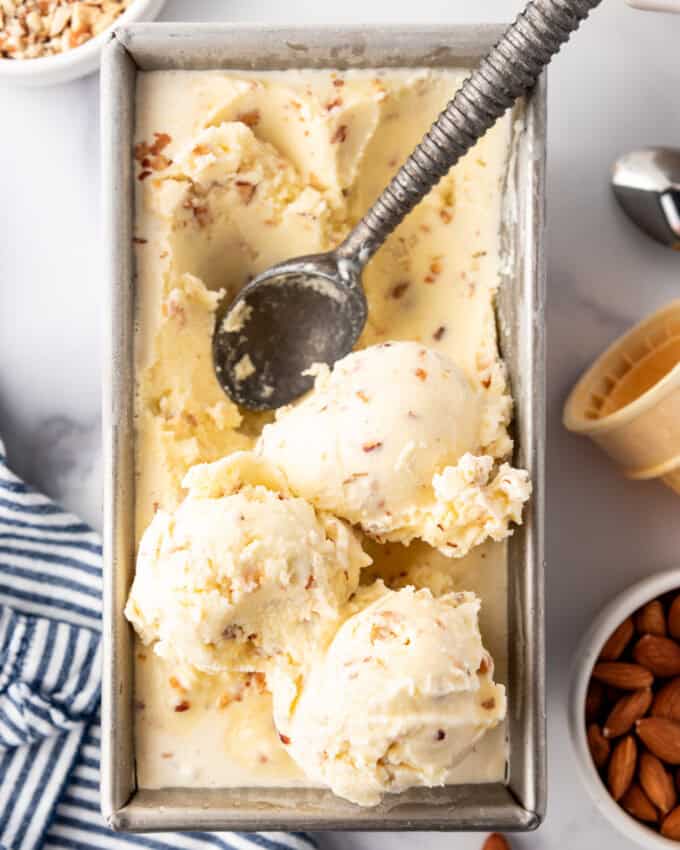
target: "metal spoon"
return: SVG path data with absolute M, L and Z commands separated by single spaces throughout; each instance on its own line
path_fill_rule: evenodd
M 653 239 L 676 250 L 680 250 L 680 149 L 658 147 L 632 151 L 619 158 L 614 165 L 612 175 L 612 186 L 616 199 L 631 220 Z
M 234 301 L 218 316 L 213 341 L 213 356 L 217 378 L 230 397 L 240 405 L 254 410 L 273 409 L 293 400 L 310 388 L 314 378 L 305 372 L 315 363 L 331 364 L 349 352 L 362 331 L 368 313 L 361 281 L 361 269 L 407 214 L 521 95 L 535 83 L 539 74 L 582 21 L 601 0 L 535 0 L 529 4 L 467 79 L 360 223 L 335 251 L 290 260 L 270 268 L 243 288 Z

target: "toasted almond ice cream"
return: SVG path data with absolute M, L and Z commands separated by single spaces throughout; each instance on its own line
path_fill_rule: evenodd
M 239 409 L 223 392 L 215 376 L 210 343 L 222 304 L 270 265 L 295 256 L 333 249 L 359 221 L 468 74 L 467 68 L 307 69 L 281 71 L 143 71 L 137 74 L 134 151 L 135 353 L 135 541 L 145 540 L 128 612 L 150 646 L 135 642 L 135 772 L 140 788 L 274 788 L 315 786 L 325 780 L 307 776 L 281 741 L 272 721 L 272 667 L 300 664 L 300 676 L 326 646 L 355 607 L 346 605 L 364 557 L 351 531 L 291 485 L 311 473 L 323 492 L 340 493 L 359 515 L 364 507 L 376 527 L 361 543 L 374 562 L 361 572 L 362 586 L 380 579 L 392 588 L 427 587 L 435 596 L 465 590 L 484 600 L 479 623 L 499 681 L 507 680 L 507 546 L 492 540 L 521 509 L 522 478 L 504 477 L 501 465 L 510 452 L 511 401 L 498 345 L 494 298 L 511 259 L 501 237 L 503 215 L 512 214 L 514 128 L 522 126 L 522 109 L 499 120 L 392 233 L 362 274 L 370 315 L 356 348 L 409 339 L 457 365 L 453 396 L 439 399 L 418 376 L 373 376 L 388 404 L 367 406 L 407 447 L 385 442 L 382 455 L 404 470 L 404 480 L 389 467 L 376 479 L 394 504 L 381 510 L 358 480 L 339 488 L 340 471 L 325 461 L 313 471 L 315 452 L 336 439 L 313 433 L 311 418 L 291 414 L 290 425 L 303 429 L 291 444 L 290 485 L 252 461 L 213 463 L 236 452 L 251 452 L 273 415 Z M 507 751 L 504 723 L 487 733 L 447 777 L 449 783 L 503 782 Z M 362 470 L 378 475 L 377 449 L 365 453 L 360 445 L 371 440 L 367 421 L 343 413 L 344 443 L 362 440 L 344 459 L 375 464 Z M 417 432 L 393 423 L 409 397 L 440 411 L 445 429 L 423 419 Z M 310 575 L 300 552 L 304 533 L 316 540 L 307 556 L 326 570 L 327 583 L 303 594 L 297 576 Z M 442 544 L 453 539 L 463 550 L 488 534 L 488 541 L 458 560 Z M 251 581 L 250 560 L 257 552 L 267 570 L 259 589 Z M 290 601 L 282 602 L 275 576 L 278 569 L 291 574 Z M 408 547 L 395 542 L 425 533 L 442 551 L 416 538 Z M 277 654 L 284 631 L 290 655 Z M 244 358 L 238 369 L 246 377 L 252 365 Z M 248 528 L 235 525 L 244 507 Z M 433 434 L 442 445 L 422 446 Z M 364 589 L 357 595 L 364 608 L 369 602 Z M 273 428 L 284 434 L 283 416 Z
M 144 535 L 139 548 L 135 578 L 125 612 L 145 644 L 151 644 L 158 655 L 206 672 L 264 670 L 273 658 L 280 664 L 303 663 L 307 653 L 337 628 L 339 613 L 358 584 L 360 569 L 370 562 L 351 530 L 342 521 L 318 512 L 305 500 L 291 496 L 280 473 L 267 462 L 243 451 L 211 464 L 197 465 L 185 477 L 186 498 L 173 513 L 159 510 Z
M 511 523 L 520 524 L 522 520 L 522 508 L 531 495 L 531 486 L 527 472 L 505 463 L 497 466 L 489 455 L 477 456 L 466 452 L 454 466 L 446 466 L 442 473 L 435 474 L 432 481 L 435 498 L 435 507 L 426 518 L 422 539 L 439 548 L 442 553 L 460 557 L 487 540 L 502 541 L 512 534 Z
M 378 540 L 408 544 L 418 537 L 449 557 L 461 557 L 486 539 L 502 540 L 511 533 L 510 522 L 521 522 L 521 509 L 531 492 L 527 473 L 504 464 L 498 469 L 489 447 L 498 445 L 498 432 L 506 426 L 497 408 L 506 406 L 503 396 L 492 403 L 449 358 L 416 342 L 387 342 L 350 354 L 335 364 L 332 372 L 322 366 L 312 392 L 298 404 L 280 410 L 275 423 L 265 426 L 258 444 L 259 452 L 282 468 L 293 491 L 317 505 L 353 523 Z
M 326 652 L 306 678 L 296 680 L 286 673 L 273 675 L 274 720 L 288 752 L 309 777 L 328 786 L 337 795 L 364 806 L 376 805 L 385 793 L 397 793 L 414 786 L 437 786 L 445 784 L 452 768 L 471 750 L 477 741 L 504 718 L 506 709 L 505 688 L 493 682 L 493 662 L 483 646 L 478 625 L 479 599 L 472 593 L 450 593 L 435 599 L 428 589 L 417 590 L 411 587 L 392 592 L 379 582 L 358 592 L 349 610 L 356 611 L 344 622 Z
M 208 290 L 198 278 L 185 271 L 163 299 L 159 329 L 153 344 L 153 362 L 139 377 L 138 398 L 146 400 L 138 415 L 138 450 L 148 457 L 160 457 L 161 461 L 155 466 L 151 502 L 170 510 L 180 502 L 182 481 L 186 472 L 192 465 L 216 460 L 230 452 L 248 448 L 250 442 L 236 430 L 243 420 L 237 406 L 225 395 L 214 374 L 211 345 L 214 316 L 222 293 Z M 152 504 L 147 504 L 143 516 L 147 525 L 153 517 Z

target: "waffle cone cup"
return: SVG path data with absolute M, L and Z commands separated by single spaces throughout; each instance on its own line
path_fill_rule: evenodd
M 660 479 L 680 495 L 680 300 L 676 300 L 639 323 L 607 349 L 583 375 L 573 389 L 565 404 L 563 420 L 566 428 L 573 432 L 588 436 L 610 456 L 628 479 Z

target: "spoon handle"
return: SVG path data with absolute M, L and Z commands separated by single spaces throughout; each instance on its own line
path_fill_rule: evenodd
M 338 255 L 363 266 L 408 213 L 519 97 L 534 85 L 540 73 L 589 13 L 602 0 L 532 0 L 517 17 L 498 42 L 465 81 L 453 98 L 368 212 L 336 251 Z

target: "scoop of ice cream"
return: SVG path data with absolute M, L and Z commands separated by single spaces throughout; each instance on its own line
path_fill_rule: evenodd
M 291 496 L 280 473 L 265 460 L 242 451 L 217 462 L 194 466 L 183 480 L 189 494 L 174 512 L 158 511 L 144 535 L 139 548 L 135 578 L 125 612 L 144 642 L 153 645 L 157 654 L 211 673 L 223 670 L 261 670 L 273 656 L 280 661 L 300 662 L 325 633 L 336 630 L 340 610 L 357 587 L 360 569 L 370 562 L 353 533 L 342 521 L 316 511 L 306 500 Z
M 531 493 L 527 473 L 504 465 L 496 474 L 494 458 L 484 453 L 487 424 L 484 396 L 448 357 L 411 341 L 380 344 L 351 354 L 336 363 L 332 373 L 321 367 L 312 392 L 298 404 L 280 411 L 275 422 L 264 428 L 257 450 L 282 468 L 293 491 L 318 506 L 361 526 L 365 532 L 380 541 L 410 542 L 419 537 L 449 556 L 460 557 L 488 536 L 499 541 L 510 534 L 509 522 L 521 520 L 521 506 Z
M 138 404 L 137 455 L 150 473 L 145 477 L 146 497 L 138 499 L 137 520 L 141 529 L 151 522 L 153 502 L 161 503 L 167 510 L 176 507 L 182 496 L 181 483 L 188 469 L 199 462 L 210 462 L 248 446 L 249 440 L 237 430 L 243 418 L 237 407 L 226 395 L 217 380 L 212 362 L 212 337 L 215 313 L 222 293 L 209 291 L 197 277 L 187 273 L 178 277 L 174 286 L 163 300 L 155 339 L 140 338 L 139 350 L 148 364 L 140 373 L 138 381 Z
M 353 604 L 358 611 L 343 623 L 322 659 L 314 665 L 305 681 L 295 680 L 290 674 L 275 674 L 273 685 L 275 722 L 287 750 L 309 777 L 330 787 L 334 793 L 361 805 L 376 805 L 384 793 L 396 793 L 415 786 L 436 786 L 445 784 L 449 770 L 469 752 L 477 740 L 504 718 L 506 703 L 504 686 L 493 683 L 493 663 L 482 643 L 477 621 L 480 602 L 473 593 L 451 593 L 435 599 L 429 590 L 387 590 L 380 582 L 358 593 Z
M 174 158 L 172 166 L 164 173 L 152 201 L 156 214 L 172 227 L 167 240 L 172 259 L 172 274 L 191 273 L 200 278 L 210 290 L 224 288 L 230 298 L 253 276 L 286 257 L 323 250 L 339 241 L 341 231 L 329 195 L 305 182 L 290 161 L 243 122 L 234 121 L 202 128 Z

